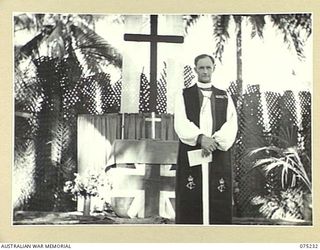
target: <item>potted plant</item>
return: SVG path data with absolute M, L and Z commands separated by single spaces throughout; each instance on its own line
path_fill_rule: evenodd
M 75 176 L 74 180 L 70 181 L 66 181 L 64 187 L 64 192 L 73 194 L 74 198 L 74 199 L 78 199 L 78 197 L 83 197 L 84 201 L 83 215 L 88 216 L 90 215 L 91 197 L 94 197 L 99 195 L 99 187 L 104 185 L 104 183 L 103 179 L 101 175 L 96 173 L 93 173 L 89 171 L 85 175 L 81 175 L 77 173 L 74 174 Z
M 274 191 L 266 195 L 258 195 L 252 198 L 251 204 L 260 206 L 259 211 L 262 215 L 269 219 L 274 219 L 292 221 L 311 221 L 312 200 L 311 199 L 312 185 L 308 174 L 304 165 L 310 165 L 310 160 L 306 153 L 296 145 L 288 144 L 283 142 L 281 146 L 266 146 L 253 149 L 248 153 L 248 157 L 256 157 L 252 165 L 252 169 L 261 168 L 266 176 L 272 171 L 280 173 L 281 177 L 281 190 L 277 192 Z M 303 156 L 304 161 L 301 160 Z

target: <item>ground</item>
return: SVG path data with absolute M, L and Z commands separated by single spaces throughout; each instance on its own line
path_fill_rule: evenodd
M 93 213 L 89 216 L 83 216 L 81 212 L 47 212 L 25 211 L 18 211 L 14 213 L 13 224 L 16 225 L 36 225 L 51 224 L 55 225 L 80 224 L 174 224 L 175 221 L 160 217 L 142 218 L 122 218 L 115 215 L 111 213 L 101 212 L 97 213 Z
M 13 224 L 16 225 L 63 225 L 86 224 L 174 224 L 175 221 L 160 217 L 142 218 L 123 218 L 119 217 L 112 213 L 102 212 L 91 213 L 91 216 L 85 216 L 80 212 L 48 212 L 26 211 L 17 211 L 14 213 Z M 311 222 L 297 221 L 282 221 L 268 220 L 261 218 L 233 218 L 233 224 L 238 225 L 286 225 L 290 226 L 303 225 L 305 226 L 312 225 Z

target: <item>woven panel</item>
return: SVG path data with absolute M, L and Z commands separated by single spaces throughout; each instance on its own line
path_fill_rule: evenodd
M 238 116 L 238 125 L 239 129 L 237 139 L 233 151 L 235 155 L 233 161 L 234 164 L 235 180 L 239 189 L 235 196 L 236 204 L 238 204 L 237 211 L 238 212 L 237 216 L 242 217 L 248 217 L 253 216 L 254 211 L 250 203 L 251 198 L 258 192 L 263 192 L 264 186 L 264 179 L 262 175 L 259 171 L 252 171 L 250 167 L 252 163 L 244 156 L 250 148 L 256 147 L 264 145 L 264 140 L 262 136 L 263 127 L 262 106 L 260 100 L 260 92 L 258 86 L 254 85 L 255 86 L 248 86 L 246 93 L 239 99 Z
M 65 120 L 69 120 L 71 124 L 75 124 L 76 118 L 76 112 L 75 110 L 80 100 L 80 87 L 78 82 L 81 76 L 82 67 L 77 60 L 73 56 L 68 58 L 64 59 L 57 65 L 58 71 L 62 97 L 62 107 L 63 117 Z
M 267 144 L 265 145 L 276 145 L 280 142 L 275 136 L 279 136 L 280 122 L 282 114 L 281 109 L 281 94 L 273 92 L 266 92 L 265 94 L 266 102 L 268 125 L 269 130 L 266 134 Z M 266 177 L 265 191 L 268 194 L 279 191 L 281 188 L 281 172 L 272 170 Z
M 193 75 L 192 67 L 188 65 L 184 66 L 184 87 L 187 88 L 191 86 L 193 82 L 193 80 L 195 77 L 194 73 Z
M 116 113 L 120 112 L 121 99 L 122 87 L 122 79 L 119 79 L 113 86 L 114 96 L 114 100 L 115 98 L 114 102 L 115 106 L 113 107 L 116 109 Z
M 260 195 L 269 194 L 273 192 L 278 192 L 282 189 L 281 182 L 281 172 L 277 169 L 270 172 L 265 178 L 263 173 L 259 171 L 251 171 L 250 168 L 254 159 L 249 160 L 246 156 L 246 152 L 255 147 L 267 146 L 269 145 L 284 146 L 277 136 L 288 141 L 287 145 L 296 145 L 307 154 L 311 156 L 310 150 L 311 144 L 311 96 L 310 92 L 302 92 L 298 93 L 299 101 L 292 91 L 287 91 L 282 95 L 278 93 L 270 92 L 263 93 L 266 100 L 262 101 L 262 95 L 259 90 L 258 86 L 248 86 L 243 95 L 239 98 L 237 103 L 238 121 L 238 133 L 236 141 L 232 151 L 232 158 L 234 173 L 234 188 L 235 216 L 242 217 L 254 217 L 261 216 L 257 211 L 250 203 L 253 196 Z M 234 100 L 238 89 L 236 84 L 229 86 L 228 91 Z M 311 173 L 310 162 L 304 159 L 304 164 L 310 177 Z
M 282 107 L 282 123 L 290 124 L 294 126 L 298 126 L 297 108 L 297 104 L 295 99 L 294 94 L 292 91 L 285 91 L 285 92 L 282 97 L 281 103 Z
M 312 146 L 311 127 L 311 93 L 306 91 L 304 91 L 299 93 L 299 98 L 301 110 L 301 130 L 299 131 L 300 137 L 298 142 L 299 144 L 300 149 L 304 151 L 310 160 L 312 155 L 312 151 L 311 144 Z M 310 179 L 312 179 L 311 170 L 311 164 L 309 160 L 305 158 L 302 160 Z
M 227 91 L 231 96 L 235 104 L 237 104 L 238 101 L 241 95 L 240 92 L 240 85 L 238 81 L 234 81 L 236 82 L 231 82 L 228 88 L 227 87 Z M 236 105 L 237 107 L 239 106 L 237 105 Z
M 149 81 L 144 73 L 141 73 L 140 78 L 140 91 L 139 108 L 139 112 L 145 113 L 146 112 L 150 112 L 150 85 Z
M 303 138 L 303 140 L 299 142 L 301 142 L 300 147 L 305 150 L 309 154 L 307 155 L 311 156 L 311 118 L 310 120 L 311 114 L 311 93 L 309 92 L 304 91 L 299 93 L 299 98 L 301 110 L 301 129 L 300 131 Z
M 163 68 L 160 74 L 160 79 L 157 80 L 157 94 L 156 109 L 156 113 L 159 114 L 165 114 L 167 111 L 167 68 L 166 63 L 164 63 Z
M 278 93 L 270 92 L 266 92 L 265 95 L 266 99 L 267 111 L 269 121 L 269 125 L 270 131 L 268 132 L 272 135 L 278 135 L 279 131 L 279 126 L 280 126 L 279 122 L 281 118 L 281 105 L 280 107 L 281 95 Z M 271 140 L 270 143 L 271 144 L 275 142 L 274 140 Z

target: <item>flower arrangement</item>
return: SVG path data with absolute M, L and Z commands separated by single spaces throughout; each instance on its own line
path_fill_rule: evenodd
M 99 187 L 104 185 L 103 179 L 101 175 L 96 173 L 92 173 L 88 172 L 86 175 L 82 176 L 77 173 L 73 174 L 75 175 L 75 179 L 72 181 L 66 181 L 64 187 L 64 192 L 73 194 L 74 198 L 81 196 L 86 198 L 87 197 L 92 197 L 97 196 L 99 195 L 98 191 Z

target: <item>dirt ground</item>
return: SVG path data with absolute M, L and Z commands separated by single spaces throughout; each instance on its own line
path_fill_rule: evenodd
M 13 222 L 14 225 L 56 225 L 89 224 L 174 224 L 175 221 L 160 217 L 142 218 L 122 218 L 115 215 L 111 214 L 105 212 L 93 213 L 89 216 L 85 216 L 80 212 L 47 212 L 25 211 L 18 211 L 14 213 Z
M 85 216 L 80 212 L 48 212 L 26 211 L 15 211 L 13 218 L 13 225 L 68 225 L 85 224 L 89 225 L 106 224 L 121 224 L 125 225 L 132 224 L 140 225 L 147 224 L 175 224 L 174 220 L 170 220 L 162 217 L 138 218 L 123 218 L 118 216 L 113 213 L 103 212 L 94 212 L 89 216 Z M 232 225 L 275 225 L 298 226 L 308 226 L 313 225 L 311 221 L 291 221 L 270 220 L 262 218 L 233 218 Z

